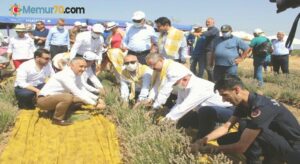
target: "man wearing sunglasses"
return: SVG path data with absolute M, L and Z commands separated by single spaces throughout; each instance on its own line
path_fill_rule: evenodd
M 128 54 L 131 54 L 137 56 L 139 63 L 144 64 L 146 64 L 145 58 L 148 53 L 150 53 L 150 50 L 154 48 L 157 43 L 157 37 L 155 33 L 154 28 L 150 26 L 145 23 L 145 13 L 141 11 L 136 11 L 133 15 L 132 20 L 134 25 L 127 27 L 125 36 L 124 37 L 122 43 L 123 48 L 122 46 L 123 51 L 124 51 L 128 50 Z
M 15 84 L 15 94 L 18 101 L 18 105 L 20 109 L 35 109 L 35 101 L 34 101 L 36 96 L 40 91 L 40 89 L 44 86 L 46 79 L 47 79 L 55 73 L 52 67 L 50 62 L 51 56 L 49 51 L 45 49 L 39 49 L 34 52 L 34 59 L 32 59 L 21 64 L 17 71 L 16 79 Z
M 137 57 L 133 55 L 129 54 L 124 58 L 124 62 L 123 64 L 125 68 L 122 72 L 121 79 L 121 96 L 125 102 L 134 100 L 137 98 L 137 102 L 143 101 L 143 100 L 147 99 L 149 92 L 151 82 L 152 72 L 154 71 L 147 66 L 139 63 Z M 137 94 L 139 90 L 139 94 L 138 97 L 136 96 L 136 92 Z

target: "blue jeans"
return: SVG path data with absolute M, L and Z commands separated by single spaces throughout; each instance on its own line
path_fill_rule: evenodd
M 229 66 L 225 66 L 215 65 L 214 70 L 214 80 L 217 81 L 226 76 L 227 75 L 236 75 L 237 77 L 237 67 L 238 69 L 237 65 Z
M 201 78 L 203 77 L 204 71 L 206 67 L 206 59 L 204 54 L 201 55 L 193 56 L 192 56 L 191 60 L 191 64 L 190 68 L 193 73 L 197 76 Z M 198 66 L 198 72 L 197 69 L 197 64 Z
M 259 86 L 263 86 L 264 82 L 263 81 L 263 68 L 265 64 L 266 61 L 264 57 L 255 57 L 253 58 L 254 72 L 254 78 L 258 80 L 259 83 L 258 84 Z
M 18 103 L 19 110 L 20 109 L 35 109 L 35 103 L 36 93 L 32 91 L 25 88 L 22 88 L 17 86 L 16 88 L 15 86 L 15 93 Z M 44 86 L 44 83 L 39 85 L 35 87 L 37 88 L 40 89 Z

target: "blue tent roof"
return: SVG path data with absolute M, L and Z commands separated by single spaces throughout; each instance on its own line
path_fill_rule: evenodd
M 23 23 L 35 23 L 37 21 L 41 21 L 45 22 L 46 25 L 55 25 L 57 22 L 58 18 L 45 18 L 27 17 L 14 17 L 4 16 L 0 16 L 0 23 L 10 23 L 14 24 Z M 65 24 L 68 25 L 72 25 L 76 22 L 75 21 L 85 22 L 88 20 L 84 19 L 65 19 Z
M 41 21 L 45 22 L 46 25 L 54 25 L 58 22 L 56 21 L 60 18 L 47 18 L 29 17 L 20 17 L 4 16 L 0 16 L 0 23 L 9 23 L 13 24 L 26 23 L 34 23 L 37 21 Z M 68 25 L 72 25 L 76 22 L 75 21 L 85 22 L 90 25 L 92 25 L 98 23 L 113 21 L 117 22 L 121 27 L 126 27 L 126 22 L 130 22 L 132 21 L 117 20 L 99 19 L 83 19 L 85 18 L 78 19 L 74 19 L 66 18 L 65 20 L 65 24 Z M 188 31 L 192 29 L 192 26 L 190 25 L 185 25 L 175 24 L 171 24 L 176 28 L 177 28 L 181 30 Z

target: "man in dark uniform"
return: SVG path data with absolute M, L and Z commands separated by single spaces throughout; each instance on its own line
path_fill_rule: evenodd
M 247 159 L 247 163 L 261 163 L 259 158 L 262 154 L 264 157 L 263 163 L 273 163 L 274 161 L 278 161 L 290 163 L 300 163 L 300 127 L 298 122 L 291 112 L 280 103 L 273 99 L 270 99 L 264 96 L 252 93 L 245 89 L 244 85 L 238 77 L 230 75 L 216 82 L 214 89 L 218 90 L 224 101 L 227 101 L 233 104 L 236 108 L 232 117 L 224 124 L 203 138 L 196 141 L 192 146 L 192 151 L 196 151 L 209 141 L 218 139 L 219 147 L 210 147 L 211 151 L 219 151 L 227 153 L 244 153 Z M 239 131 L 235 133 L 231 133 L 227 134 L 230 128 L 237 122 L 240 122 Z

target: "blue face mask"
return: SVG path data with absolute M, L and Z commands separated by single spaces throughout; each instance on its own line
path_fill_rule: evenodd
M 231 37 L 231 32 L 222 32 L 222 36 L 223 38 L 227 38 Z

